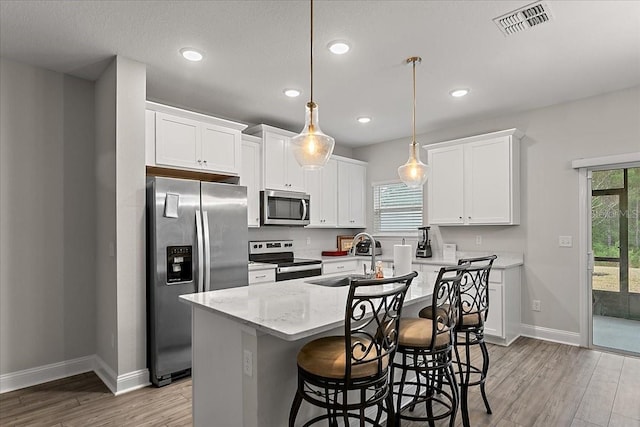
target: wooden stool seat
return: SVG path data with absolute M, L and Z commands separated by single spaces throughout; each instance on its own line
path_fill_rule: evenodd
M 344 379 L 346 375 L 346 363 L 345 340 L 344 336 L 332 336 L 316 339 L 306 344 L 299 352 L 297 358 L 298 367 L 309 373 L 325 378 Z M 358 379 L 372 376 L 378 374 L 378 362 L 375 352 L 363 353 L 363 349 L 370 348 L 371 340 L 358 340 L 353 337 L 351 341 L 355 357 L 363 362 L 356 365 L 352 365 L 351 376 L 352 379 Z M 386 369 L 388 365 L 388 357 L 382 358 L 383 369 Z
M 464 326 L 477 327 L 484 325 L 481 317 L 481 313 L 470 313 L 468 314 L 462 314 L 462 322 L 456 324 L 456 329 L 460 329 Z M 427 306 L 421 310 L 418 315 L 422 318 L 429 319 L 432 315 L 432 310 L 431 306 Z M 437 315 L 442 318 L 446 315 L 446 311 L 442 308 L 438 308 Z
M 432 320 L 423 318 L 402 318 L 400 322 L 398 344 L 401 346 L 424 348 L 431 347 L 432 341 Z M 450 336 L 449 329 L 444 323 L 441 327 L 442 333 L 436 335 L 435 348 L 446 346 L 450 344 Z

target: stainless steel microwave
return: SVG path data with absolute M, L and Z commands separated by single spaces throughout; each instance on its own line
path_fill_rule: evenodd
M 265 190 L 260 192 L 260 208 L 261 216 L 260 225 L 304 226 L 309 224 L 310 196 L 304 193 L 283 191 Z

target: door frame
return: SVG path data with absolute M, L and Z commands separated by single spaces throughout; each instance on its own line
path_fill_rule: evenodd
M 592 292 L 591 273 L 594 265 L 591 240 L 591 172 L 597 170 L 631 168 L 640 166 L 640 152 L 575 160 L 571 162 L 573 168 L 578 170 L 579 178 L 579 248 L 580 259 L 579 282 L 580 286 L 579 297 L 580 346 L 588 348 L 592 347 L 592 306 L 590 297 Z

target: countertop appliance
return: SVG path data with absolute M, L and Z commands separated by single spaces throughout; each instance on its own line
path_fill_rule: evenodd
M 293 251 L 293 240 L 270 240 L 266 241 L 249 241 L 249 261 L 276 264 L 276 270 L 275 275 L 276 281 L 280 281 L 322 275 L 322 261 L 313 259 L 295 258 Z
M 265 190 L 260 192 L 260 225 L 300 226 L 304 226 L 310 224 L 310 195 L 305 193 L 286 191 Z
M 371 256 L 371 240 L 361 240 L 355 244 L 355 255 L 364 256 Z M 378 241 L 376 241 L 375 246 L 375 255 L 377 256 L 382 254 L 381 243 Z
M 426 226 L 427 227 L 420 227 L 417 229 L 421 230 L 420 237 L 416 249 L 416 258 L 428 258 L 432 257 L 431 243 L 428 234 L 430 227 Z
M 146 210 L 147 218 L 147 289 L 148 361 L 152 383 L 157 386 L 167 385 L 174 379 L 191 374 L 191 307 L 179 301 L 179 295 L 248 285 L 248 259 L 246 247 L 248 239 L 247 216 L 247 187 L 235 185 L 173 178 L 147 177 Z

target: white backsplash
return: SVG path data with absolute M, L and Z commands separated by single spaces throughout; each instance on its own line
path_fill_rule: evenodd
M 260 228 L 249 228 L 249 240 L 275 240 L 280 239 L 293 240 L 294 246 L 294 253 L 296 257 L 319 258 L 323 250 L 337 250 L 337 235 L 354 235 L 360 230 L 348 229 L 308 229 L 300 227 L 265 226 Z

